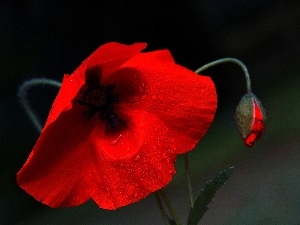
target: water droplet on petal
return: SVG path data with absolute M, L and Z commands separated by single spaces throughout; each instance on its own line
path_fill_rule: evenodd
M 139 91 L 141 92 L 145 90 L 145 84 L 143 83 L 142 82 L 139 86 Z
M 156 100 L 157 97 L 154 95 L 152 95 L 152 100 Z
M 120 134 L 116 139 L 110 142 L 111 145 L 117 145 L 119 142 L 122 136 L 122 134 Z
M 133 160 L 136 161 L 138 161 L 140 159 L 140 155 L 136 155 Z
M 133 96 L 130 100 L 130 102 L 134 103 L 135 102 L 139 101 L 140 96 L 136 95 L 138 96 Z
M 168 158 L 167 153 L 163 153 L 163 157 L 164 159 Z

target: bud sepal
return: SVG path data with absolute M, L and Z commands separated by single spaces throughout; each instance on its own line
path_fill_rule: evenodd
M 250 92 L 244 95 L 241 100 L 238 106 L 237 105 L 236 113 L 235 117 L 237 125 L 243 139 L 244 143 L 247 147 L 252 147 L 257 139 L 259 139 L 263 133 L 265 129 L 266 121 L 266 116 L 265 111 L 261 103 L 258 99 L 254 94 Z

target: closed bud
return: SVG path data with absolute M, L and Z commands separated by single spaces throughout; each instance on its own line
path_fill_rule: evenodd
M 244 142 L 247 147 L 252 147 L 254 143 L 262 134 L 264 132 L 266 119 L 265 111 L 261 104 L 261 103 L 253 93 L 246 93 L 248 94 L 244 95 L 236 109 L 236 113 L 235 117 L 237 125 L 242 137 Z

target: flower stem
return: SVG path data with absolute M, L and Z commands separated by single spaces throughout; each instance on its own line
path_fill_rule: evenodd
M 194 72 L 198 74 L 201 72 L 207 69 L 217 65 L 219 64 L 226 63 L 234 63 L 241 67 L 244 73 L 246 80 L 247 89 L 248 93 L 251 93 L 251 82 L 248 70 L 244 63 L 239 60 L 235 58 L 221 58 L 223 59 L 216 60 L 205 65 L 199 68 Z
M 161 196 L 170 212 L 173 218 L 175 223 L 177 224 L 175 225 L 182 225 L 182 222 L 181 224 L 180 219 L 176 211 L 171 202 L 167 196 L 167 195 L 164 189 L 163 188 L 158 191 L 158 192 Z
M 185 153 L 184 156 L 184 161 L 186 174 L 188 186 L 189 196 L 190 202 L 190 206 L 193 207 L 194 203 L 194 199 L 192 190 L 191 179 L 191 175 L 189 163 L 188 153 Z
M 165 225 L 169 225 L 169 222 L 167 216 L 160 198 L 158 192 L 155 192 L 154 194 L 156 201 L 161 213 L 161 215 L 165 224 Z
M 39 132 L 41 132 L 42 128 L 42 125 L 33 109 L 31 108 L 29 99 L 27 98 L 28 90 L 33 87 L 35 86 L 42 85 L 47 85 L 57 87 L 59 88 L 61 85 L 61 83 L 57 81 L 49 79 L 43 78 L 36 78 L 34 79 L 33 79 L 26 81 L 19 87 L 18 94 L 19 99 L 22 106 L 29 117 L 38 131 Z

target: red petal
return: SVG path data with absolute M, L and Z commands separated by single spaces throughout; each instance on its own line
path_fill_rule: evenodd
M 265 127 L 264 122 L 264 117 L 262 112 L 258 104 L 254 98 L 253 99 L 253 118 L 251 128 L 251 132 L 244 140 L 245 145 L 248 147 L 252 147 L 257 139 L 259 139 L 264 131 Z
M 90 187 L 87 180 L 93 165 L 94 164 L 88 163 L 92 161 L 90 151 L 86 148 L 89 136 L 95 125 L 94 119 L 85 119 L 82 114 L 82 107 L 75 107 L 70 110 L 62 112 L 55 122 L 49 125 L 41 134 L 34 148 L 26 162 L 17 175 L 17 181 L 20 186 L 39 201 L 52 207 L 67 206 L 72 206 L 81 204 L 90 198 Z
M 204 136 L 211 124 L 215 114 L 217 103 L 217 98 L 215 88 L 212 80 L 208 77 L 198 75 L 191 71 L 174 63 L 171 59 L 167 60 L 166 51 L 155 51 L 157 52 L 143 53 L 137 55 L 123 65 L 122 68 L 131 69 L 136 74 L 140 74 L 142 82 L 145 87 L 144 94 L 135 103 L 127 102 L 120 103 L 120 107 L 125 107 L 138 108 L 154 115 L 161 120 L 172 133 L 174 141 L 177 146 L 177 153 L 183 153 L 193 149 L 200 139 Z
M 143 198 L 166 185 L 171 179 L 175 172 L 174 167 L 174 163 L 176 155 L 173 151 L 174 145 L 170 140 L 170 135 L 169 131 L 159 119 L 149 113 L 142 111 L 129 111 L 125 113 L 128 128 L 122 132 L 113 136 L 109 136 L 105 135 L 103 128 L 97 125 L 90 138 L 94 140 L 88 148 L 94 153 L 93 159 L 97 166 L 94 176 L 94 191 L 90 194 L 101 208 L 110 209 L 114 209 L 138 201 Z
M 145 100 L 146 96 L 146 83 L 148 74 L 144 74 L 140 71 L 134 68 L 131 68 L 131 64 L 127 68 L 128 64 L 126 64 L 110 76 L 105 83 L 117 85 L 115 90 L 120 98 L 121 102 L 134 103 L 138 103 L 141 99 Z M 169 51 L 165 50 L 160 51 L 156 51 L 151 53 L 151 58 L 154 57 L 162 63 L 174 63 L 173 59 Z M 135 63 L 134 58 L 130 63 Z M 140 103 L 138 108 L 142 108 Z M 131 104 L 131 107 L 135 106 Z M 148 59 L 144 61 L 146 62 L 148 60 Z M 145 103 L 146 101 L 141 101 Z
M 251 132 L 244 140 L 244 144 L 248 147 L 252 147 L 257 139 L 258 139 L 258 134 L 256 133 Z
M 217 101 L 214 85 L 210 79 L 196 74 L 174 63 L 172 58 L 167 51 L 159 51 L 151 53 L 135 55 L 145 46 L 141 44 L 130 46 L 112 43 L 101 47 L 81 64 L 72 76 L 65 76 L 62 87 L 53 105 L 45 127 L 39 139 L 25 164 L 17 175 L 17 180 L 20 186 L 37 199 L 52 207 L 79 205 L 91 197 L 104 209 L 114 209 L 137 201 L 166 185 L 171 179 L 175 172 L 174 165 L 176 154 L 191 150 L 205 133 L 213 119 Z M 102 82 L 107 83 L 115 81 L 117 85 L 116 90 L 124 93 L 122 102 L 115 106 L 116 114 L 126 122 L 127 128 L 120 133 L 110 134 L 105 134 L 104 124 L 95 116 L 89 120 L 82 115 L 82 106 L 78 105 L 71 106 L 71 102 L 84 82 L 85 69 L 96 64 L 100 65 L 102 70 Z M 139 83 L 135 89 L 130 89 L 137 79 Z
M 60 113 L 64 110 L 70 109 L 71 105 L 71 101 L 76 95 L 78 91 L 85 81 L 85 72 L 87 68 L 96 65 L 100 65 L 102 73 L 102 80 L 105 80 L 107 77 L 109 75 L 118 69 L 121 65 L 132 57 L 137 54 L 146 47 L 146 43 L 136 43 L 132 45 L 124 45 L 119 43 L 111 42 L 101 46 L 88 57 L 82 63 L 74 72 L 71 76 L 69 75 L 65 75 L 62 84 L 62 86 L 54 102 L 45 125 L 44 129 L 57 118 Z
M 52 105 L 52 107 L 50 111 L 45 125 L 43 129 L 46 129 L 48 125 L 57 119 L 57 118 L 63 110 L 67 110 L 71 108 L 72 106 L 72 100 L 76 95 L 80 88 L 84 83 L 84 81 L 83 80 L 79 80 L 75 77 L 68 75 L 64 75 L 63 82 L 62 80 L 62 85 L 57 96 Z
M 101 46 L 82 62 L 82 63 L 74 72 L 71 76 L 77 77 L 80 79 L 84 80 L 85 76 L 85 72 L 88 67 L 91 67 L 96 65 L 100 65 L 102 73 L 102 82 L 111 74 L 115 71 L 124 63 L 131 58 L 137 54 L 146 47 L 146 43 L 137 43 L 130 45 L 126 45 L 114 42 L 110 42 Z
M 171 179 L 175 172 L 174 163 L 176 155 L 173 151 L 174 145 L 170 139 L 170 133 L 161 121 L 147 112 L 135 111 L 125 112 L 127 120 L 128 129 L 114 136 L 107 136 L 104 132 L 103 123 L 95 117 L 95 120 L 86 121 L 82 120 L 81 110 L 73 109 L 62 113 L 55 122 L 50 125 L 42 134 L 27 161 L 16 177 L 20 186 L 38 200 L 52 207 L 73 206 L 81 204 L 91 197 L 104 209 L 114 209 L 138 201 L 143 198 L 166 185 Z
M 254 118 L 253 122 L 252 131 L 255 132 L 259 132 L 257 133 L 262 134 L 264 130 L 264 124 L 263 120 L 264 120 L 263 114 L 260 108 L 255 99 L 253 100 L 254 104 L 254 114 L 253 118 Z

